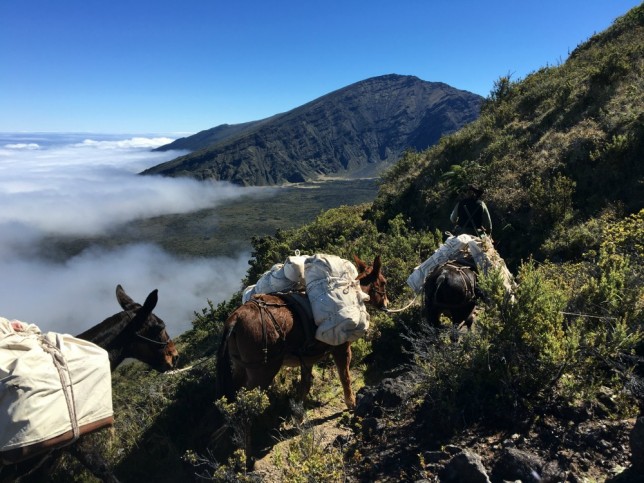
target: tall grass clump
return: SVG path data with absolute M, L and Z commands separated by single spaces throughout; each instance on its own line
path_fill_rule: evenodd
M 276 467 L 281 473 L 279 481 L 292 483 L 323 482 L 342 482 L 346 480 L 342 449 L 331 442 L 326 442 L 323 433 L 305 417 L 301 422 L 293 418 L 292 423 L 298 434 L 281 445 L 277 447 L 273 458 Z M 302 407 L 294 413 L 304 414 Z

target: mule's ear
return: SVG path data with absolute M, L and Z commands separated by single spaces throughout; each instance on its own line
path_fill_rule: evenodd
M 156 305 L 158 301 L 158 289 L 154 289 L 148 296 L 145 301 L 143 305 L 143 308 L 150 313 L 151 313 L 156 306 Z
M 116 297 L 119 304 L 124 310 L 129 310 L 134 309 L 137 304 L 126 294 L 122 286 L 119 284 L 116 288 Z
M 354 253 L 353 257 L 359 272 L 361 273 L 367 269 L 367 264 L 363 261 L 356 255 Z
M 377 255 L 375 259 L 374 259 L 372 271 L 373 273 L 378 274 L 380 273 L 382 267 L 381 263 L 381 259 L 380 255 Z

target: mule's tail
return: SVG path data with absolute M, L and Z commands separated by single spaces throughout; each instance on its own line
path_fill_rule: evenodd
M 215 398 L 217 399 L 226 396 L 230 402 L 234 398 L 235 390 L 233 382 L 232 366 L 228 346 L 228 341 L 234 329 L 236 321 L 235 319 L 229 319 L 225 325 L 225 330 L 220 343 L 217 356 L 215 388 Z
M 476 289 L 477 285 L 475 279 L 470 279 L 462 269 L 447 266 L 442 269 L 439 275 L 436 279 L 432 296 L 432 300 L 434 304 L 446 307 L 455 307 L 473 301 L 476 296 Z

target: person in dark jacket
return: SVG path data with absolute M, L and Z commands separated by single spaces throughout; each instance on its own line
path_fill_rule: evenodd
M 456 236 L 463 233 L 479 237 L 486 234 L 491 236 L 492 228 L 492 224 L 487 205 L 480 199 L 484 192 L 475 186 L 469 185 L 466 190 L 464 198 L 457 203 L 450 216 L 450 220 L 456 225 L 454 229 Z

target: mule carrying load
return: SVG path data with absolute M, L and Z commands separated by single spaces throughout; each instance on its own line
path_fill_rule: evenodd
M 243 294 L 243 303 L 247 302 L 254 294 L 288 292 L 306 292 L 316 326 L 315 339 L 330 345 L 338 345 L 348 342 L 352 342 L 364 336 L 369 326 L 369 317 L 365 304 L 370 298 L 361 290 L 357 281 L 358 271 L 351 262 L 334 255 L 318 254 L 311 256 L 303 256 L 298 253 L 294 256 L 288 257 L 284 264 L 277 264 L 261 276 L 257 283 L 246 288 Z
M 45 451 L 72 443 L 81 435 L 112 424 L 113 420 L 110 364 L 107 352 L 93 343 L 64 334 L 50 332 L 43 334 L 36 325 L 0 317 L 0 414 L 4 414 L 0 421 L 0 458 L 3 464 L 15 463 Z
M 507 294 L 511 297 L 514 289 L 515 283 L 512 275 L 494 247 L 491 238 L 487 236 L 477 237 L 466 234 L 455 236 L 449 236 L 445 242 L 422 264 L 416 267 L 407 280 L 407 284 L 418 294 L 422 291 L 426 279 L 438 268 L 451 261 L 459 262 L 465 265 L 470 265 L 477 270 L 486 273 L 490 270 L 498 270 L 502 279 Z

